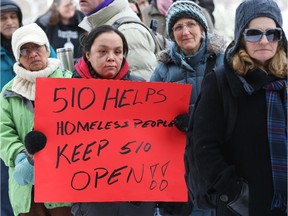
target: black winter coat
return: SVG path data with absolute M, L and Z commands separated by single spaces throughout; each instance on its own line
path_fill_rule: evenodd
M 236 120 L 230 140 L 225 142 L 225 128 L 224 113 L 222 103 L 222 97 L 219 92 L 215 73 L 209 73 L 203 83 L 202 94 L 195 112 L 193 127 L 193 140 L 192 144 L 193 154 L 195 161 L 194 168 L 199 171 L 199 176 L 202 180 L 199 186 L 203 193 L 215 198 L 214 203 L 217 207 L 217 216 L 236 216 L 227 207 L 227 203 L 233 200 L 240 192 L 243 178 L 248 183 L 249 191 L 249 216 L 285 216 L 284 212 L 271 211 L 270 208 L 273 195 L 273 186 L 271 162 L 267 131 L 267 120 L 265 90 L 262 87 L 278 78 L 268 75 L 260 70 L 252 71 L 245 76 L 245 80 L 255 89 L 250 96 L 244 89 L 243 84 L 226 62 L 224 71 L 228 84 L 232 94 L 236 98 L 238 109 L 236 116 Z

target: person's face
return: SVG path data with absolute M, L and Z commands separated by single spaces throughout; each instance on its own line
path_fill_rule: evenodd
M 2 12 L 1 15 L 0 26 L 2 35 L 8 39 L 11 39 L 12 37 L 12 35 L 20 26 L 19 20 L 16 12 Z
M 123 44 L 122 40 L 120 36 L 114 32 L 107 32 L 98 36 L 94 41 L 91 47 L 90 52 L 86 52 L 86 56 L 88 60 L 91 64 L 93 68 L 101 78 L 108 79 L 113 79 L 118 73 L 120 71 L 124 56 L 123 55 Z
M 182 51 L 187 55 L 196 53 L 198 51 L 201 44 L 202 35 L 202 31 L 200 25 L 194 20 L 190 18 L 182 18 L 175 23 L 173 27 L 173 34 L 175 41 Z
M 75 13 L 76 9 L 76 5 L 74 1 L 75 0 L 62 0 L 57 8 L 57 9 L 61 16 L 65 19 L 69 19 L 73 17 Z
M 36 44 L 32 43 L 25 43 L 20 49 L 20 58 L 19 60 L 21 65 L 26 69 L 32 71 L 38 71 L 43 69 L 47 67 L 48 63 L 49 52 L 46 47 L 45 45 L 40 46 Z
M 257 42 L 253 42 L 245 41 L 245 47 L 246 51 L 251 58 L 255 60 L 262 65 L 265 65 L 266 62 L 274 56 L 277 50 L 278 45 L 278 41 L 274 41 L 270 42 L 268 41 L 266 36 L 264 34 L 261 39 Z M 274 20 L 270 18 L 264 17 L 260 17 L 252 20 L 249 24 L 248 29 L 258 29 L 263 30 L 274 29 L 276 28 L 276 24 Z
M 103 0 L 79 0 L 80 9 L 83 13 L 88 14 L 90 13 L 98 6 L 103 2 L 105 1 Z

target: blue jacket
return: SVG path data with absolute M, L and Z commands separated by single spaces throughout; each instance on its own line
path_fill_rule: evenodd
M 0 48 L 1 54 L 0 58 L 1 60 L 1 88 L 2 90 L 3 86 L 15 76 L 15 73 L 13 71 L 13 66 L 15 62 L 15 59 L 10 56 L 4 47 L 1 46 Z
M 221 37 L 215 33 L 211 35 L 209 34 L 206 40 L 202 42 L 201 46 L 199 50 L 196 54 L 192 56 L 184 57 L 180 50 L 179 46 L 175 43 L 171 43 L 169 50 L 166 50 L 161 53 L 159 59 L 160 63 L 159 64 L 154 71 L 151 77 L 150 81 L 173 82 L 189 84 L 192 84 L 192 92 L 190 100 L 190 105 L 189 110 L 192 111 L 197 98 L 200 92 L 201 86 L 208 60 L 211 56 L 216 55 L 216 60 L 214 66 L 223 65 L 224 52 L 226 45 L 226 41 Z

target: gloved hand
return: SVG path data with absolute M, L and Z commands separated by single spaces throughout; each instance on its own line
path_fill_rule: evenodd
M 34 166 L 29 162 L 27 153 L 21 152 L 17 155 L 17 156 L 15 160 L 15 168 L 13 176 L 14 180 L 20 185 L 34 184 Z
M 236 215 L 247 216 L 249 216 L 249 188 L 248 184 L 244 181 L 242 182 L 242 186 L 240 194 L 236 196 L 234 200 L 228 203 L 227 206 L 232 212 L 236 213 Z
M 24 144 L 27 151 L 30 155 L 33 155 L 44 148 L 46 144 L 47 140 L 46 136 L 42 132 L 33 130 L 26 134 L 24 141 Z
M 188 131 L 189 121 L 189 114 L 181 114 L 177 116 L 174 119 L 174 123 L 177 129 L 183 132 L 187 132 Z

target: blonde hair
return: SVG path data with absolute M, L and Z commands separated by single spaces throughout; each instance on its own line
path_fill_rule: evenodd
M 282 78 L 286 77 L 287 75 L 288 68 L 287 63 L 288 59 L 282 42 L 279 42 L 275 55 L 269 60 L 268 64 L 264 66 L 265 71 L 269 74 L 271 74 L 277 77 Z M 238 52 L 232 56 L 231 60 L 232 66 L 235 71 L 238 75 L 244 76 L 250 71 L 258 67 L 259 69 L 260 65 L 251 58 L 243 47 L 243 41 L 242 41 Z

